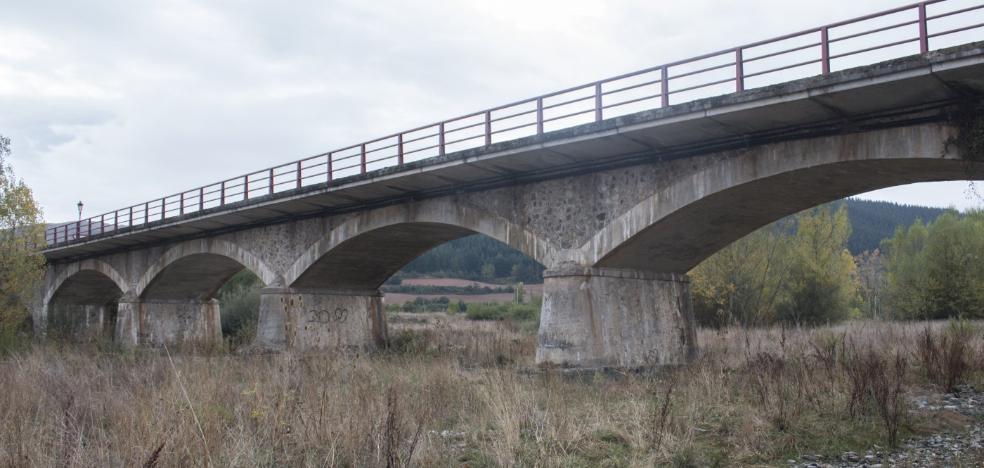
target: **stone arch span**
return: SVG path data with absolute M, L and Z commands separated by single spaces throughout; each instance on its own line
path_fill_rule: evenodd
M 134 296 L 144 299 L 187 299 L 206 300 L 211 299 L 219 288 L 232 276 L 244 268 L 250 270 L 268 286 L 279 285 L 283 280 L 264 262 L 248 251 L 231 242 L 217 239 L 201 239 L 184 242 L 170 248 L 159 258 L 149 266 L 134 288 Z
M 92 259 L 88 259 L 70 265 L 58 274 L 45 294 L 43 301 L 44 313 L 44 328 L 48 335 L 75 340 L 84 340 L 102 337 L 109 339 L 115 336 L 117 313 L 119 300 L 130 290 L 128 284 L 120 273 L 107 263 Z
M 448 199 L 387 207 L 361 213 L 339 225 L 305 251 L 286 273 L 285 278 L 287 286 L 305 288 L 325 288 L 365 291 L 374 290 L 399 269 L 432 248 L 449 241 L 476 233 L 483 234 L 516 249 L 544 265 L 550 265 L 557 254 L 555 246 L 518 225 L 500 217 Z
M 47 306 L 55 298 L 56 294 L 65 292 L 63 288 L 68 287 L 75 289 L 72 285 L 81 278 L 83 280 L 78 289 L 82 292 L 90 288 L 84 286 L 88 284 L 97 283 L 98 289 L 103 291 L 108 288 L 110 282 L 120 293 L 120 297 L 130 291 L 130 286 L 124 277 L 113 267 L 107 263 L 93 259 L 88 259 L 70 264 L 58 274 L 52 282 L 52 286 L 47 289 L 42 303 Z
M 956 129 L 940 124 L 921 124 L 913 126 L 870 131 L 860 133 L 783 142 L 712 156 L 721 159 L 677 180 L 615 219 L 579 249 L 577 263 L 593 267 L 630 269 L 669 273 L 685 273 L 709 256 L 758 228 L 783 217 L 827 202 L 876 189 L 919 182 L 966 180 L 984 177 L 984 164 L 961 157 L 957 148 L 949 143 Z

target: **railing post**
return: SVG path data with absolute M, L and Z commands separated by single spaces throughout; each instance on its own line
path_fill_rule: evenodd
M 302 164 L 299 160 L 296 164 L 296 170 L 295 168 L 296 176 L 296 188 L 299 189 L 302 187 Z
M 661 108 L 665 108 L 669 106 L 669 84 L 668 67 L 664 65 L 661 69 L 661 78 L 660 82 L 661 86 Z
M 923 2 L 918 4 L 919 30 L 919 35 L 920 53 L 923 54 L 929 52 L 927 18 L 926 7 L 926 3 Z
M 366 174 L 367 169 L 366 167 L 367 163 L 366 158 L 366 144 L 364 143 L 360 145 L 360 162 L 361 174 Z
M 99 226 L 100 230 L 100 234 L 104 234 L 106 230 L 105 225 L 105 214 L 101 214 L 100 217 L 100 224 Z
M 596 83 L 595 88 L 595 121 L 599 122 L 603 120 L 603 111 L 602 88 L 602 83 Z
M 92 237 L 92 218 L 88 218 L 87 221 L 87 237 Z
M 179 198 L 179 216 L 180 216 L 184 215 L 185 201 L 185 199 L 184 192 L 181 192 Z
M 329 183 L 333 181 L 333 168 L 332 153 L 329 152 L 327 155 L 326 168 L 327 180 Z
M 274 170 L 275 169 L 271 168 L 268 175 L 269 179 L 269 194 L 273 195 L 274 191 Z
M 162 221 L 165 219 L 166 211 L 166 197 L 165 197 L 161 199 L 161 216 L 160 220 Z
M 745 90 L 744 83 L 743 60 L 742 48 L 735 48 L 736 68 L 736 92 L 741 92 Z
M 492 130 L 491 111 L 485 111 L 485 124 L 484 128 L 485 144 L 486 148 L 492 144 Z
M 199 193 L 198 197 L 199 203 L 199 212 L 203 211 L 204 209 L 204 186 L 199 188 Z
M 134 218 L 133 213 L 133 206 L 130 206 L 129 209 L 129 219 L 128 228 L 129 226 L 132 230 Z
M 249 199 L 249 177 L 247 174 L 243 179 L 243 190 L 244 201 Z
M 397 135 L 398 158 L 398 165 L 401 166 L 404 164 L 404 147 L 403 134 L 401 133 Z
M 536 99 L 536 123 L 537 135 L 542 135 L 544 131 L 543 112 L 543 97 Z
M 820 29 L 821 37 L 821 53 L 822 75 L 830 75 L 830 62 L 829 39 L 829 34 L 828 27 L 825 26 Z
M 445 123 L 441 122 L 439 125 L 439 155 L 444 157 L 445 153 Z
M 114 232 L 118 232 L 118 220 L 119 222 L 118 210 L 114 212 Z
M 224 206 L 225 202 L 225 181 L 220 182 L 220 202 L 219 206 Z
M 145 225 L 149 223 L 149 202 L 146 202 L 145 205 L 145 210 L 144 223 Z

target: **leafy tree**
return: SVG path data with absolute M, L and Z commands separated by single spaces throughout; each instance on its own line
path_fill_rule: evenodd
M 886 265 L 891 303 L 897 317 L 908 319 L 936 319 L 954 317 L 977 318 L 984 317 L 984 223 L 984 213 L 978 211 L 970 212 L 962 217 L 951 211 L 941 216 L 928 226 L 918 222 L 907 229 L 899 229 L 893 237 L 884 243 L 888 253 Z
M 848 316 L 857 297 L 857 281 L 853 258 L 845 247 L 851 231 L 846 207 L 830 206 L 809 210 L 760 229 L 720 251 L 703 262 L 690 272 L 695 314 L 700 323 L 711 326 L 720 326 L 735 322 L 753 326 L 770 324 L 780 320 L 799 323 L 820 323 L 839 320 Z
M 17 330 L 25 326 L 30 316 L 28 306 L 33 297 L 35 287 L 43 275 L 44 261 L 37 248 L 44 245 L 44 227 L 41 217 L 41 212 L 33 197 L 32 191 L 23 181 L 17 178 L 6 159 L 10 154 L 10 140 L 0 135 L 0 340 L 9 340 Z
M 878 248 L 873 251 L 866 251 L 855 257 L 855 262 L 857 266 L 859 285 L 861 314 L 865 317 L 877 319 L 885 318 L 884 304 L 887 293 L 887 278 L 885 267 L 884 257 Z
M 491 281 L 495 279 L 496 275 L 496 270 L 495 266 L 491 263 L 487 263 L 482 266 L 481 271 L 481 276 L 484 280 Z
M 788 220 L 762 228 L 725 248 L 704 261 L 690 273 L 695 314 L 699 322 L 705 325 L 718 327 L 736 322 L 748 325 L 760 325 L 770 323 L 775 319 L 776 305 L 785 280 L 788 263 L 784 259 L 789 246 L 789 237 L 783 232 L 788 230 Z
M 815 324 L 840 321 L 850 315 L 852 305 L 857 297 L 856 267 L 853 258 L 847 248 L 847 243 L 851 230 L 846 207 L 842 204 L 838 210 L 832 207 L 821 207 L 801 213 L 796 216 L 797 228 L 792 241 L 788 259 L 791 263 L 786 284 L 787 288 L 779 308 L 780 319 L 787 322 Z

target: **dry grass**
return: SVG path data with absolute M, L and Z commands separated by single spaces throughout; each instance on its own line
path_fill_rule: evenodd
M 211 463 L 216 466 L 603 466 L 718 466 L 776 464 L 801 452 L 824 453 L 863 449 L 911 433 L 915 416 L 907 411 L 906 393 L 933 385 L 918 356 L 924 324 L 853 323 L 832 328 L 701 331 L 702 356 L 693 366 L 660 376 L 635 375 L 570 377 L 558 372 L 528 372 L 536 339 L 509 328 L 455 328 L 453 319 L 433 328 L 395 333 L 395 350 L 367 355 L 231 355 L 219 353 L 172 353 L 173 367 L 165 354 L 148 351 L 125 353 L 42 343 L 0 359 L 0 466 L 202 466 Z M 960 380 L 979 376 L 981 333 L 973 324 L 971 333 L 960 334 L 968 368 Z M 929 333 L 939 340 L 946 324 L 934 324 Z

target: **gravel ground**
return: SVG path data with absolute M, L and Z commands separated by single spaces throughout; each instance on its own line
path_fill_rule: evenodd
M 984 467 L 984 394 L 968 387 L 962 387 L 955 393 L 941 395 L 917 397 L 912 401 L 914 410 L 936 419 L 963 420 L 969 422 L 967 431 L 943 432 L 927 436 L 908 439 L 895 451 L 887 451 L 876 445 L 864 453 L 846 452 L 835 460 L 816 455 L 803 455 L 800 460 L 789 460 L 788 465 L 804 468 L 852 467 Z

